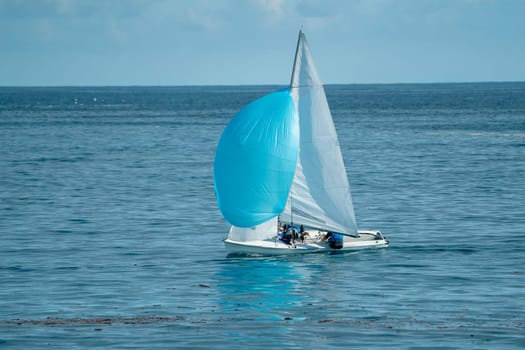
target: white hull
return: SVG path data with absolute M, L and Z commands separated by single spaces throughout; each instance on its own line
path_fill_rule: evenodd
M 321 242 L 317 239 L 308 239 L 303 243 L 298 241 L 294 244 L 287 244 L 281 241 L 274 239 L 241 242 L 232 240 L 228 238 L 224 240 L 226 250 L 231 254 L 256 255 L 273 255 L 300 254 L 322 252 L 337 252 L 371 248 L 383 248 L 388 246 L 388 240 L 383 237 L 379 231 L 358 231 L 361 236 L 357 238 L 349 237 L 344 237 L 344 244 L 342 248 L 338 249 L 331 248 L 327 242 Z

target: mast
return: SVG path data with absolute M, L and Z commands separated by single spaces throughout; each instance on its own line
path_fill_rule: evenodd
M 295 77 L 297 66 L 297 62 L 299 53 L 301 38 L 303 34 L 301 28 L 299 31 L 294 60 L 292 72 L 290 80 L 290 91 L 293 87 L 294 77 Z M 293 195 L 291 189 L 290 190 L 290 219 L 292 226 L 293 224 Z M 292 186 L 293 188 L 293 183 Z
M 290 82 L 290 89 L 294 88 L 293 87 L 293 84 L 294 78 L 296 71 L 296 67 L 299 51 L 301 36 L 303 35 L 302 30 L 299 30 L 298 38 L 297 43 L 294 59 L 293 68 L 291 77 Z

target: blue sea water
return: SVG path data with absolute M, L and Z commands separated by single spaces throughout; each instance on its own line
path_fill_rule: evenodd
M 525 83 L 478 83 L 472 84 L 339 85 L 326 88 L 349 175 L 359 228 L 379 229 L 392 241 L 389 248 L 351 253 L 259 258 L 227 257 L 222 241 L 228 228 L 216 206 L 213 187 L 212 168 L 215 147 L 224 126 L 244 104 L 277 88 L 272 86 L 206 87 L 106 87 L 0 88 L 0 349 L 52 348 L 57 349 L 161 349 L 165 348 L 220 349 L 272 348 L 371 349 L 524 349 L 525 339 Z

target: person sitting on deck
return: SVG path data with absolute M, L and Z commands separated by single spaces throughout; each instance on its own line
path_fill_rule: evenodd
M 286 237 L 285 233 L 280 231 L 278 234 L 278 239 L 282 242 L 289 245 L 291 244 L 290 240 Z
M 292 226 L 291 226 L 287 224 L 283 224 L 285 225 L 279 227 L 279 231 L 278 236 L 279 240 L 289 245 L 291 245 L 292 244 L 294 239 Z
M 331 236 L 332 234 L 332 232 L 328 232 L 324 235 L 323 235 L 319 241 L 320 242 L 322 243 L 327 241 Z
M 296 239 L 300 238 L 299 237 L 296 227 L 292 225 L 288 225 L 286 232 L 285 230 L 285 235 L 289 240 L 290 242 L 294 243 Z
M 330 239 L 329 243 L 331 248 L 335 249 L 339 249 L 343 248 L 344 244 L 343 234 L 336 233 L 334 232 L 330 238 Z
M 300 238 L 302 243 L 304 243 L 304 241 L 306 237 L 310 238 L 310 234 L 304 230 L 304 227 L 301 223 L 300 228 Z
M 288 224 L 280 225 L 279 223 L 279 232 L 286 232 L 289 226 Z
M 328 231 L 324 236 L 323 236 L 319 242 L 324 242 L 328 241 L 329 244 L 331 248 L 335 249 L 339 249 L 343 247 L 343 235 L 342 235 L 338 233 Z

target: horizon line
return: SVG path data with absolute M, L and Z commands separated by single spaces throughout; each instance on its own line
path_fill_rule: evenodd
M 84 85 L 70 84 L 42 85 L 0 85 L 0 88 L 44 88 L 87 87 L 242 87 L 281 86 L 288 86 L 288 84 L 270 83 L 263 83 L 261 84 L 157 84 L 159 85 L 151 84 L 88 84 Z M 451 84 L 484 84 L 491 83 L 495 84 L 500 83 L 525 83 L 525 80 L 491 80 L 481 81 L 461 81 L 437 82 L 374 82 L 364 83 L 366 82 L 356 83 L 325 83 L 321 85 L 325 86 L 348 85 L 428 85 Z

